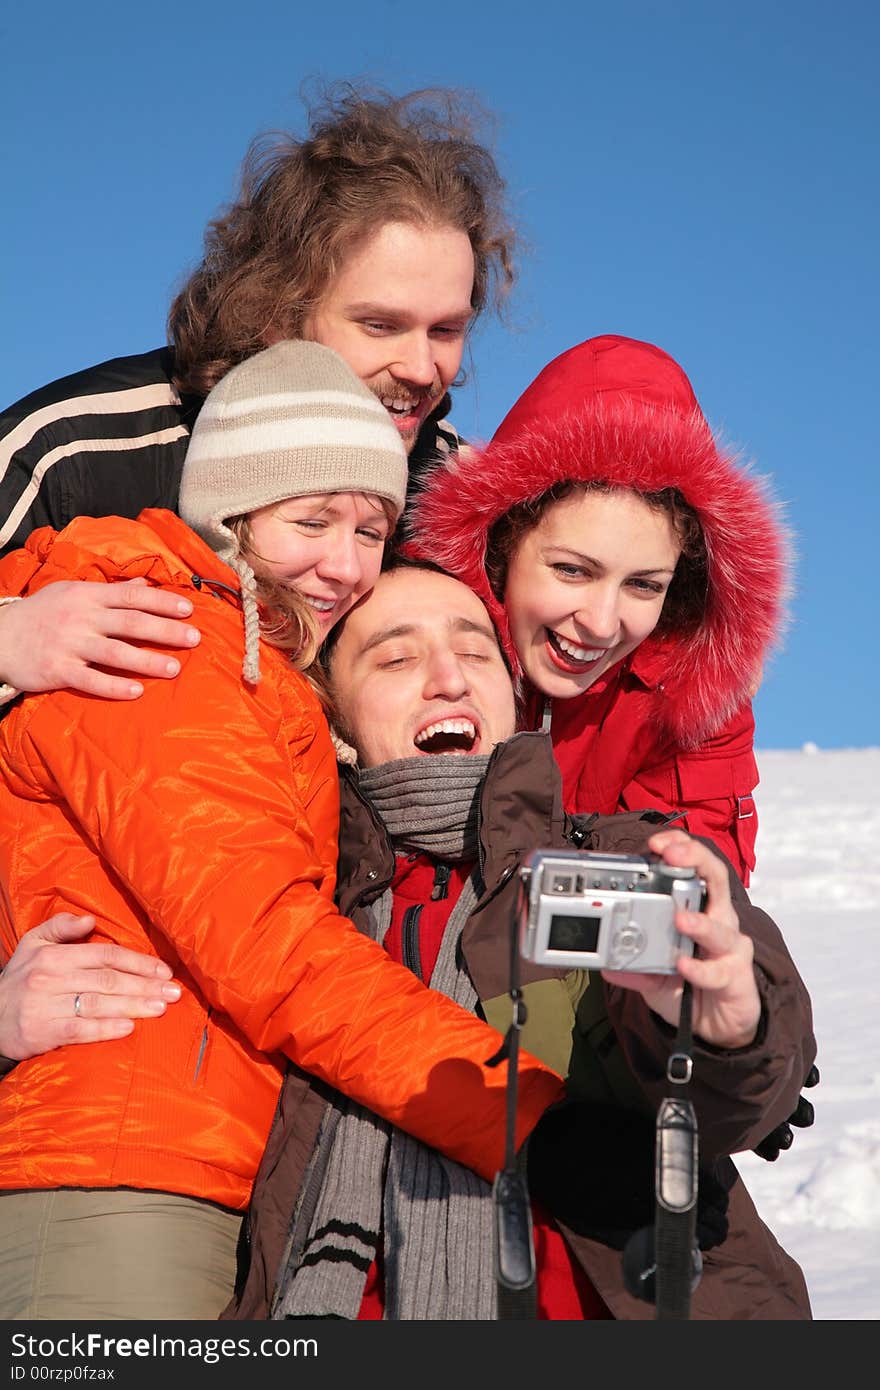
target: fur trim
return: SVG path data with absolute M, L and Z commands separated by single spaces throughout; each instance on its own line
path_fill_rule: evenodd
M 484 568 L 488 530 L 512 505 L 538 498 L 558 480 L 600 481 L 646 493 L 674 486 L 696 511 L 702 524 L 708 553 L 708 587 L 705 620 L 699 632 L 689 637 L 648 638 L 639 650 L 650 659 L 662 691 L 656 716 L 684 748 L 704 741 L 749 697 L 750 687 L 785 629 L 790 537 L 767 481 L 720 446 L 697 406 L 689 413 L 623 395 L 598 396 L 582 407 L 526 426 L 503 443 L 492 443 L 462 460 L 452 459 L 432 474 L 418 497 L 413 522 L 414 548 L 466 581 L 486 601 L 519 670 L 503 610 L 490 591 Z

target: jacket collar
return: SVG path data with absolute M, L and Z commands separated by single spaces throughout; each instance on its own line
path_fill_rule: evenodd
M 541 732 L 522 732 L 500 743 L 491 756 L 480 795 L 480 865 L 486 887 L 489 892 L 529 850 L 559 841 L 564 821 L 560 772 L 554 758 L 550 738 Z M 359 792 L 356 772 L 346 766 L 340 769 L 340 845 L 338 871 L 341 910 L 345 911 L 360 895 L 377 896 L 393 879 L 394 855 L 385 826 L 371 804 Z
M 238 575 L 211 548 L 205 541 L 174 513 L 164 509 L 147 509 L 140 514 L 138 521 L 149 526 L 162 542 L 169 555 L 174 557 L 177 569 L 186 571 L 188 582 L 198 588 L 205 583 L 220 595 L 236 602 L 240 601 L 241 583 Z
M 592 697 L 597 698 L 605 692 L 618 686 L 622 687 L 637 686 L 645 691 L 661 693 L 663 688 L 662 679 L 668 659 L 661 644 L 654 644 L 649 639 L 627 658 L 604 673 L 580 695 L 571 696 L 571 700 L 550 700 L 553 709 L 571 705 L 574 710 L 581 708 L 584 701 Z M 523 701 L 523 715 L 526 722 L 535 728 L 540 725 L 546 697 L 530 684 L 526 689 Z

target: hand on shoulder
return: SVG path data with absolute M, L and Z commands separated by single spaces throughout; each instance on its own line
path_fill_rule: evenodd
M 41 692 L 67 688 L 111 700 L 135 699 L 143 693 L 142 677 L 173 678 L 180 669 L 178 660 L 152 647 L 190 648 L 199 642 L 199 631 L 184 620 L 193 612 L 190 600 L 152 585 L 142 578 L 112 584 L 81 581 L 61 581 L 49 584 L 32 595 L 0 606 L 0 678 L 8 685 L 7 700 L 19 692 Z

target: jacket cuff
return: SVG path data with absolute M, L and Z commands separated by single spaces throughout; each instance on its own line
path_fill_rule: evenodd
M 767 1041 L 768 1011 L 767 1004 L 768 982 L 762 969 L 755 964 L 754 971 L 761 1004 L 761 1009 L 754 1037 L 750 1042 L 736 1048 L 728 1048 L 713 1044 L 705 1040 L 695 1031 L 692 1037 L 692 1049 L 695 1054 L 702 1054 L 722 1059 L 746 1056 L 753 1050 L 763 1048 Z M 660 1034 L 673 1042 L 677 1035 L 677 1029 L 651 1010 L 651 1017 Z

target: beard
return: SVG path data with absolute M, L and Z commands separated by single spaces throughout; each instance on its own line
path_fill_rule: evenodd
M 403 387 L 391 377 L 380 377 L 365 383 L 377 399 L 402 401 L 410 410 L 402 412 L 388 411 L 389 416 L 395 424 L 407 453 L 412 451 L 423 423 L 447 396 L 439 377 L 426 389 Z

